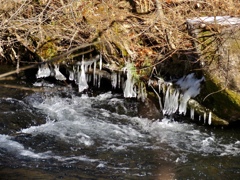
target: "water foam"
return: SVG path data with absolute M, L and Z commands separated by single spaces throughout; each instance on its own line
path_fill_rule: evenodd
M 79 149 L 86 148 L 91 148 L 103 151 L 122 151 L 127 152 L 129 148 L 135 147 L 153 149 L 157 149 L 175 157 L 174 162 L 183 162 L 187 161 L 186 154 L 193 153 L 200 153 L 204 155 L 212 154 L 220 156 L 232 155 L 237 156 L 240 151 L 239 141 L 234 141 L 227 143 L 223 143 L 221 138 L 217 138 L 214 133 L 203 131 L 195 125 L 171 121 L 170 119 L 165 118 L 160 121 L 152 122 L 145 118 L 133 117 L 122 114 L 122 115 L 105 108 L 104 104 L 108 104 L 113 108 L 117 108 L 116 104 L 121 104 L 124 108 L 124 100 L 117 97 L 108 92 L 95 97 L 88 97 L 87 95 L 77 96 L 73 95 L 70 97 L 63 98 L 56 95 L 44 96 L 40 102 L 36 100 L 33 104 L 35 108 L 45 113 L 48 118 L 47 123 L 37 126 L 33 126 L 23 129 L 18 133 L 30 134 L 33 138 L 40 135 L 49 138 L 58 139 L 69 145 L 73 151 L 79 152 Z M 56 152 L 47 151 L 36 153 L 34 148 L 25 148 L 23 144 L 15 141 L 13 137 L 4 135 L 0 135 L 0 149 L 5 149 L 10 152 L 25 157 L 29 157 L 39 159 L 46 159 L 53 158 L 60 161 L 80 161 L 99 162 L 100 160 L 88 157 L 83 155 L 78 156 L 61 156 L 54 153 Z M 95 106 L 102 103 L 104 106 Z M 129 110 L 126 107 L 126 112 Z
M 110 147 L 118 149 L 124 149 L 130 146 L 153 146 L 147 141 L 150 139 L 155 139 L 155 145 L 158 144 L 156 148 L 161 148 L 162 143 L 175 149 L 176 150 L 186 152 L 201 152 L 204 154 L 214 153 L 218 155 L 225 152 L 229 147 L 221 143 L 221 140 L 216 138 L 213 133 L 206 133 L 196 129 L 196 125 L 174 122 L 166 118 L 160 121 L 152 122 L 146 119 L 113 113 L 106 109 L 98 108 L 94 109 L 92 105 L 97 103 L 104 102 L 109 103 L 113 105 L 122 102 L 123 100 L 116 98 L 109 92 L 108 93 L 102 94 L 96 97 L 77 97 L 61 99 L 56 96 L 51 98 L 47 98 L 44 102 L 34 106 L 41 109 L 53 119 L 58 121 L 38 127 L 39 132 L 51 133 L 56 136 L 61 137 L 70 143 L 74 139 L 78 139 L 78 143 L 87 146 L 91 146 L 100 140 L 108 143 L 101 146 L 106 147 Z M 33 133 L 38 131 L 29 129 L 22 131 L 26 133 Z M 68 132 L 70 128 L 72 132 Z M 235 146 L 234 146 L 236 148 L 240 148 Z

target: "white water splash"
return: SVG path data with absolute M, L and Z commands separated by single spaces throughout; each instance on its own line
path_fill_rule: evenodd
M 201 127 L 190 124 L 175 122 L 166 118 L 159 121 L 152 122 L 147 119 L 117 114 L 119 113 L 112 112 L 112 108 L 117 108 L 121 104 L 121 109 L 124 108 L 124 100 L 112 95 L 113 93 L 109 92 L 96 97 L 80 96 L 73 95 L 67 98 L 62 98 L 56 95 L 43 95 L 41 102 L 33 98 L 31 101 L 34 107 L 46 115 L 49 120 L 44 124 L 23 129 L 18 133 L 28 134 L 26 141 L 30 140 L 30 142 L 36 138 L 41 137 L 50 142 L 44 146 L 58 142 L 66 144 L 71 150 L 77 152 L 77 156 L 68 156 L 68 152 L 64 155 L 58 155 L 58 150 L 46 151 L 39 152 L 39 146 L 32 146 L 28 147 L 29 142 L 23 143 L 17 142 L 13 137 L 5 135 L 0 135 L 0 153 L 5 152 L 15 156 L 21 156 L 36 159 L 54 159 L 61 162 L 78 161 L 97 162 L 98 165 L 102 160 L 96 159 L 89 154 L 87 157 L 84 150 L 81 154 L 81 149 L 86 148 L 86 149 L 103 151 L 104 154 L 109 151 L 125 153 L 134 148 L 144 148 L 156 150 L 164 154 L 162 158 L 169 158 L 176 162 L 183 162 L 183 159 L 188 161 L 188 154 L 209 155 L 213 154 L 217 156 L 227 156 L 229 155 L 238 156 L 240 152 L 240 141 L 231 138 L 231 142 L 224 143 L 222 137 L 215 136 L 214 132 L 203 131 Z M 109 110 L 105 108 L 107 105 L 111 107 Z M 126 113 L 129 109 L 125 107 Z M 51 139 L 55 142 L 51 143 Z M 104 106 L 97 106 L 100 104 Z

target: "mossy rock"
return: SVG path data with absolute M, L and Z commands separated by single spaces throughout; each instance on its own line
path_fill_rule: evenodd
M 202 100 L 202 104 L 209 109 L 218 116 L 224 119 L 229 122 L 234 121 L 240 120 L 240 93 L 234 91 L 226 87 L 221 86 L 221 83 L 215 78 L 214 80 L 211 75 L 206 73 L 205 76 L 206 80 L 200 96 Z
M 218 22 L 215 25 L 215 22 L 206 22 L 205 27 L 200 23 L 194 21 L 193 28 L 191 29 L 197 41 L 195 41 L 196 49 L 200 57 L 200 64 L 202 65 L 202 69 L 206 79 L 204 88 L 202 90 L 198 101 L 219 117 L 226 120 L 226 121 L 231 122 L 240 120 L 240 45 L 239 47 L 240 42 L 239 38 L 240 34 L 240 27 L 230 23 L 224 25 Z M 201 27 L 196 25 L 201 25 Z

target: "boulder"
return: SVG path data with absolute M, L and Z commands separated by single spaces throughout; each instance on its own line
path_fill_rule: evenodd
M 218 116 L 229 122 L 240 120 L 240 50 L 240 18 L 228 16 L 217 16 L 215 17 L 202 17 L 187 20 L 188 29 L 193 38 L 196 50 L 199 55 L 199 60 L 206 80 L 198 100 L 202 104 Z

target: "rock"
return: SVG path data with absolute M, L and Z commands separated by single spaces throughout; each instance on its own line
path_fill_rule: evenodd
M 218 16 L 214 17 L 204 17 L 191 19 L 187 20 L 187 24 L 190 32 L 194 38 L 196 38 L 195 44 L 199 57 L 206 80 L 205 84 L 202 90 L 201 95 L 199 99 L 200 103 L 204 105 L 218 116 L 223 119 L 229 122 L 240 120 L 240 50 L 240 40 L 239 38 L 240 34 L 240 30 L 239 26 L 240 22 L 240 18 L 228 16 Z

